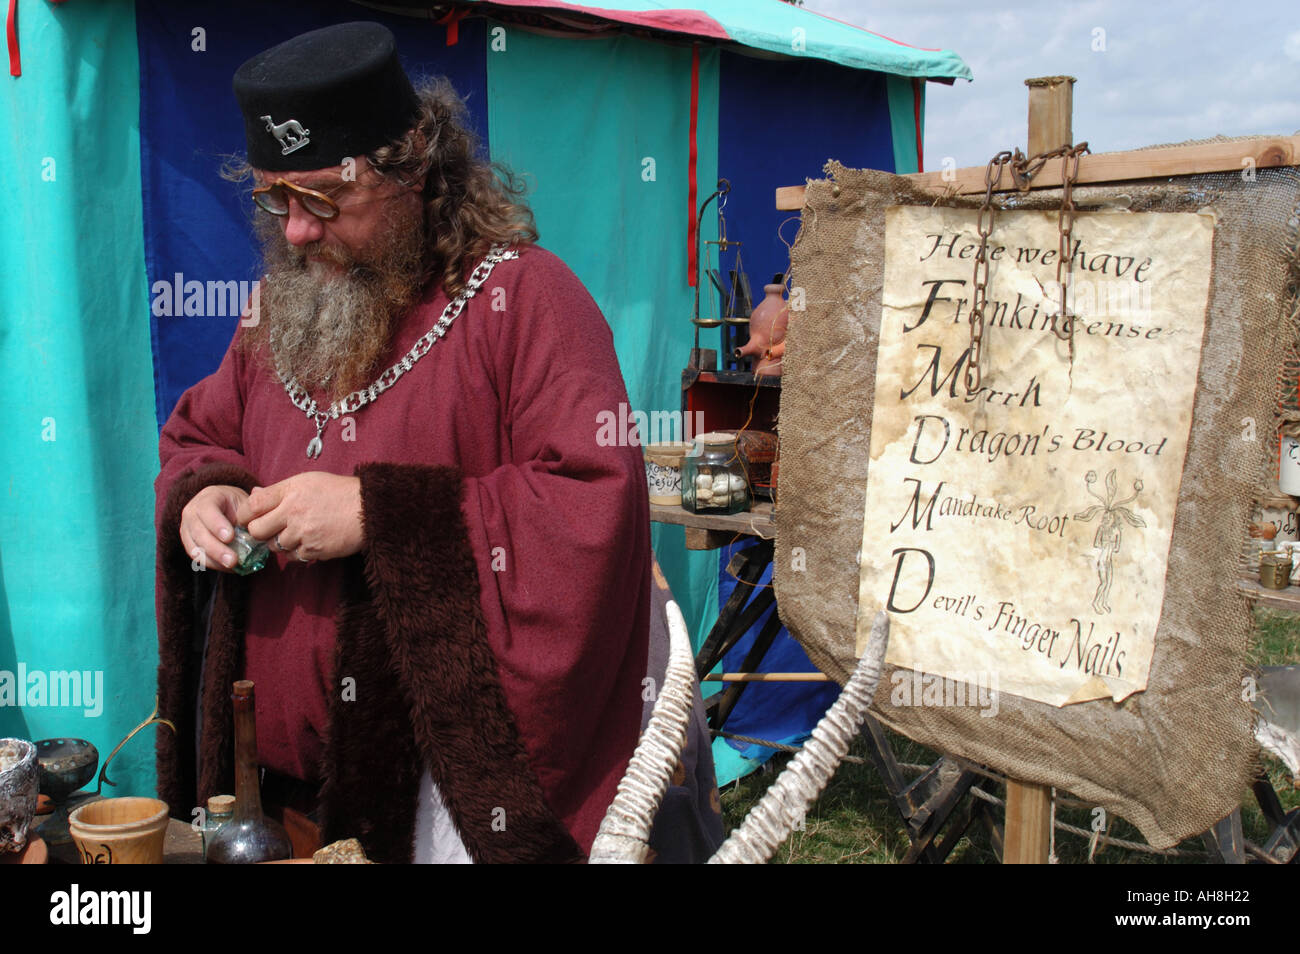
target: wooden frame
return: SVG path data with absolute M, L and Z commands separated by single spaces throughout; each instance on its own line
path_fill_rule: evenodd
M 1260 137 L 1083 156 L 1079 161 L 1075 183 L 1082 185 L 1219 172 L 1234 172 L 1252 175 L 1256 169 L 1300 165 L 1300 135 L 1272 137 Z M 1003 863 L 1047 863 L 1051 832 L 1051 787 L 1008 778 L 1003 853 Z M 1072 127 L 1072 76 L 1055 76 L 1025 80 L 1029 88 L 1027 149 L 1030 158 L 1074 142 Z M 938 196 L 974 195 L 986 192 L 986 166 L 907 175 L 909 179 Z M 1046 162 L 1030 183 L 1029 189 L 1061 187 L 1064 160 Z M 806 186 L 778 187 L 775 206 L 781 211 L 801 211 L 805 204 Z M 1016 185 L 1005 169 L 997 192 L 1016 191 Z
M 1230 171 L 1300 165 L 1300 136 L 1253 138 L 1173 147 L 1087 155 L 1080 160 L 1077 184 L 1084 185 L 1118 181 Z M 985 192 L 985 166 L 942 172 L 917 173 L 905 176 L 936 194 L 970 195 Z M 798 211 L 804 206 L 805 186 L 789 186 L 776 189 L 777 210 Z M 1061 186 L 1061 162 L 1049 161 L 1032 182 L 1032 188 L 1051 188 Z M 1004 173 L 1002 193 L 1016 190 L 1008 175 Z

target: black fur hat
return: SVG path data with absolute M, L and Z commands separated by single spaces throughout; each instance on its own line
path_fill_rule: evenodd
M 340 165 L 345 157 L 360 157 L 395 139 L 412 126 L 417 112 L 417 98 L 398 58 L 393 34 L 378 22 L 352 22 L 319 29 L 294 37 L 247 60 L 235 73 L 233 87 L 244 117 L 249 164 L 268 171 L 304 171 Z

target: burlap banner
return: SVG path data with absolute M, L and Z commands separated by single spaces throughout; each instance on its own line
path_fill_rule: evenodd
M 1209 284 L 1213 216 L 1172 213 L 1078 215 L 1068 253 L 1074 266 L 1068 305 L 1075 319 L 1073 362 L 1059 311 L 1057 214 L 1031 211 L 999 214 L 988 248 L 990 269 L 979 390 L 969 394 L 963 378 L 971 353 L 972 258 L 979 244 L 974 211 L 901 206 L 887 210 L 884 283 L 862 550 L 860 605 L 885 606 L 892 616 L 889 663 L 987 686 L 1057 706 L 1111 696 L 1116 702 L 1145 687 L 1162 603 L 1168 553 L 1191 420 Z M 858 652 L 865 645 L 872 614 L 859 615 Z
M 872 709 L 882 722 L 920 742 L 1026 780 L 1056 786 L 1132 821 L 1157 848 L 1200 833 L 1238 806 L 1256 766 L 1251 704 L 1244 696 L 1252 622 L 1236 586 L 1246 526 L 1266 466 L 1281 357 L 1298 336 L 1287 319 L 1300 200 L 1300 177 L 1294 169 L 1260 169 L 1249 179 L 1229 173 L 1078 188 L 1077 313 L 1075 362 L 1041 324 L 1055 272 L 1057 190 L 1002 196 L 992 241 L 997 248 L 981 395 L 967 403 L 958 361 L 966 346 L 975 199 L 937 199 L 903 177 L 831 163 L 827 179 L 809 182 L 790 278 L 807 310 L 791 312 L 780 414 L 781 463 L 774 578 L 782 620 L 820 668 L 843 681 L 855 664 L 857 623 L 894 599 L 890 658 L 934 672 L 970 675 L 977 691 L 958 695 L 909 669 L 888 664 Z M 913 273 L 895 280 L 895 254 Z

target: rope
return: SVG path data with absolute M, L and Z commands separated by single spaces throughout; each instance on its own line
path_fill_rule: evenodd
M 1133 851 L 1150 854 L 1173 857 L 1204 857 L 1206 852 L 1181 849 L 1156 849 L 1147 844 L 1135 842 L 1086 830 L 1055 819 L 1053 814 L 1053 828 L 1057 830 L 1105 845 L 1111 845 Z M 712 735 L 731 740 L 740 741 L 790 753 L 799 753 L 802 749 L 790 745 L 714 730 Z M 1005 801 L 977 787 L 970 788 L 971 795 L 995 806 L 1005 809 Z M 967 762 L 963 767 L 989 780 L 1004 784 L 1006 777 Z M 1089 809 L 1096 806 L 1080 800 L 1057 795 L 1056 802 L 1064 807 Z M 899 768 L 910 771 L 925 772 L 933 766 L 918 763 L 898 762 Z M 868 764 L 869 760 L 846 754 L 841 761 L 856 764 Z
M 1201 857 L 1206 853 L 1179 849 L 1156 849 L 1146 844 L 1098 834 L 1057 820 L 1054 828 L 1089 840 L 1096 834 L 1100 843 L 1145 853 L 1175 857 Z M 977 787 L 971 787 L 971 794 L 993 805 L 1005 808 L 1005 801 Z

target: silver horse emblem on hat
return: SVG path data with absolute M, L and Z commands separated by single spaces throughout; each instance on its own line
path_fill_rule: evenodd
M 310 143 L 308 136 L 311 130 L 304 129 L 296 119 L 291 119 L 278 125 L 274 123 L 270 115 L 264 115 L 259 118 L 265 122 L 268 130 L 282 146 L 282 155 L 287 155 Z

